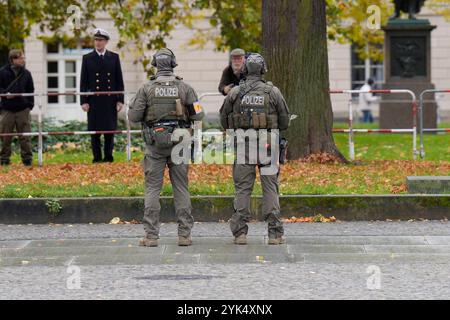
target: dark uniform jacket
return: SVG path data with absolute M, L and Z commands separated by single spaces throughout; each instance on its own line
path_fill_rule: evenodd
M 231 66 L 232 65 L 228 65 L 223 71 L 221 79 L 219 85 L 218 90 L 224 95 L 226 95 L 225 91 L 224 93 L 224 88 L 230 84 L 234 84 L 234 86 L 238 86 L 240 81 L 240 80 L 243 79 L 242 73 L 240 77 L 239 77 L 235 75 Z
M 5 94 L 8 92 L 11 93 L 34 93 L 34 86 L 32 76 L 28 69 L 23 68 L 16 77 L 15 72 L 11 69 L 11 65 L 9 64 L 0 69 L 0 93 Z M 27 108 L 33 109 L 34 105 L 34 97 L 16 97 L 11 99 L 1 98 L 0 107 L 5 110 L 13 112 L 18 112 L 24 110 Z M 12 86 L 12 87 L 8 89 L 9 85 L 19 76 L 20 77 Z
M 119 55 L 110 51 L 106 50 L 103 60 L 95 50 L 83 56 L 80 85 L 80 92 L 119 91 L 124 91 L 124 85 Z M 81 96 L 81 104 L 88 103 L 90 107 L 88 113 L 88 130 L 117 130 L 117 110 L 116 108 L 117 102 L 124 102 L 124 95 L 101 95 L 97 96 L 93 96 Z

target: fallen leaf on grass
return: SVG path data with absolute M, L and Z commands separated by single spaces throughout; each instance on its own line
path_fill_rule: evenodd
M 301 217 L 298 218 L 294 216 L 289 219 L 283 219 L 284 224 L 285 223 L 312 223 L 317 222 L 324 223 L 335 222 L 338 220 L 333 216 L 327 218 L 320 214 L 319 214 L 315 216 Z
M 110 224 L 119 224 L 121 221 L 119 217 L 116 217 L 112 219 L 109 223 Z
M 399 186 L 394 186 L 391 188 L 391 192 L 395 194 L 400 193 L 407 191 L 407 187 L 406 184 L 402 184 Z
M 126 225 L 131 224 L 140 224 L 140 222 L 135 219 L 134 219 L 130 221 L 125 221 L 120 219 L 119 217 L 116 217 L 112 219 L 109 224 L 128 224 Z
M 300 161 L 308 163 L 318 163 L 322 164 L 329 163 L 340 163 L 340 159 L 334 155 L 332 155 L 328 153 L 319 153 L 317 154 L 312 154 L 301 160 Z
M 68 163 L 67 163 L 61 167 L 61 170 L 70 171 L 74 170 L 73 169 L 73 166 Z

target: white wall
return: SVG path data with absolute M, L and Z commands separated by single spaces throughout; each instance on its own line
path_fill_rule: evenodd
M 344 45 L 333 42 L 329 42 L 328 47 L 330 82 L 330 89 L 351 89 L 351 45 Z M 334 116 L 342 118 L 346 116 L 348 108 L 349 95 L 344 94 L 332 94 L 331 99 Z

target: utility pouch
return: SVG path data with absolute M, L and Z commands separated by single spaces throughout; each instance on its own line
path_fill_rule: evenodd
M 233 121 L 235 128 L 239 128 L 246 129 L 250 128 L 250 119 L 247 115 L 246 113 L 236 113 L 238 114 L 233 114 Z
M 278 116 L 275 114 L 267 115 L 267 128 L 270 129 L 278 129 Z
M 180 98 L 175 100 L 176 104 L 176 116 L 180 118 L 182 118 L 184 114 L 183 110 L 183 106 L 182 106 Z
M 171 139 L 174 129 L 174 127 L 160 125 L 162 126 L 158 126 L 150 128 L 149 129 L 150 135 L 152 139 L 154 145 L 159 148 L 169 148 L 173 146 L 174 144 Z
M 267 124 L 266 113 L 262 113 L 258 115 L 259 121 L 259 128 L 265 129 L 267 128 Z
M 259 116 L 257 112 L 252 112 L 252 125 L 253 129 L 258 129 L 260 128 L 259 117 Z
M 250 111 L 246 111 L 246 112 L 241 113 L 241 117 L 240 119 L 241 123 L 240 127 L 244 129 L 248 129 L 253 127 L 252 124 L 252 114 Z
M 143 137 L 145 144 L 150 145 L 153 143 L 151 134 L 150 133 L 151 128 L 146 125 L 144 125 L 142 130 L 143 136 Z

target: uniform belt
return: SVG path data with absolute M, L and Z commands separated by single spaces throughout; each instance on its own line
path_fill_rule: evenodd
M 182 121 L 158 121 L 160 122 L 152 123 L 145 122 L 147 123 L 145 123 L 147 127 L 151 128 L 163 126 L 167 126 L 177 128 L 187 128 L 191 126 L 186 122 Z

